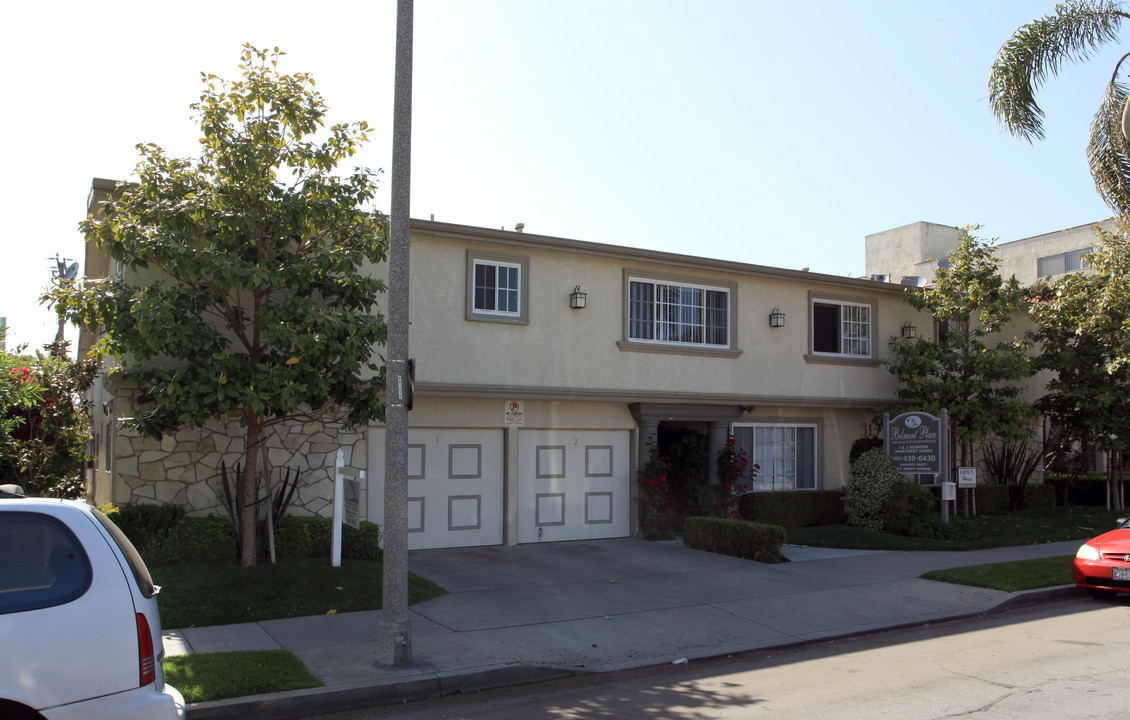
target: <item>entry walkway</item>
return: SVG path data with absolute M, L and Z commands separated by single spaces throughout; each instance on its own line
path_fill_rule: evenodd
M 324 684 L 322 688 L 190 705 L 189 718 L 242 717 L 284 717 L 531 682 L 580 673 L 610 671 L 713 657 L 977 614 L 1017 603 L 1040 601 L 1078 592 L 1071 586 L 1017 594 L 922 580 L 923 572 L 966 565 L 1073 554 L 1079 541 L 968 552 L 883 552 L 784 547 L 790 563 L 767 565 L 689 549 L 681 544 L 621 539 L 496 547 L 411 551 L 409 570 L 446 588 L 449 594 L 410 607 L 414 661 L 405 667 L 383 667 L 375 661 L 381 611 L 295 618 L 240 625 L 167 631 L 164 642 L 167 654 L 282 648 L 294 653 Z

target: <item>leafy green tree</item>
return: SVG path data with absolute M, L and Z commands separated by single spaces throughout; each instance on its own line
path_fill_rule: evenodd
M 906 301 L 920 311 L 930 312 L 939 327 L 938 340 L 890 338 L 893 359 L 887 367 L 898 380 L 897 397 L 912 402 L 913 408 L 937 415 L 943 407 L 948 410 L 952 434 L 960 452 L 960 462 L 965 465 L 972 461 L 974 444 L 992 435 L 1007 443 L 1025 440 L 1031 435 L 1031 406 L 1021 398 L 1022 382 L 1034 372 L 1026 352 L 1030 345 L 1023 337 L 1008 333 L 1006 327 L 1024 308 L 1024 295 L 1014 276 L 1002 281 L 991 244 L 971 234 L 979 228 L 973 225 L 964 230 L 946 265 L 938 268 L 933 288 L 907 290 Z
M 1032 312 L 1039 325 L 1034 335 L 1043 347 L 1037 365 L 1054 373 L 1036 407 L 1052 417 L 1057 428 L 1069 444 L 1084 449 L 1094 449 L 1111 454 L 1123 451 L 1130 436 L 1130 256 L 1126 235 L 1102 232 L 1095 248 L 1087 257 L 1087 263 L 1095 272 L 1072 273 L 1036 289 Z M 1112 508 L 1121 509 L 1123 502 L 1113 474 L 1109 478 L 1109 499 Z
M 365 211 L 377 192 L 374 174 L 360 167 L 344 177 L 336 174 L 338 163 L 354 154 L 367 137 L 365 122 L 325 126 L 326 104 L 307 74 L 280 74 L 278 47 L 269 52 L 245 45 L 241 57 L 242 79 L 230 82 L 203 73 L 203 92 L 193 108 L 201 131 L 199 158 L 171 158 L 156 144 L 139 144 L 138 182 L 123 186 L 98 217 L 82 222 L 81 229 L 128 271 L 94 282 L 52 290 L 47 299 L 74 323 L 103 329 L 96 350 L 117 362 L 116 373 L 137 386 L 145 402 L 128 422 L 145 436 L 159 437 L 181 426 L 201 427 L 209 418 L 236 418 L 246 430 L 245 453 L 237 497 L 242 565 L 257 563 L 254 487 L 261 468 L 259 452 L 268 427 L 307 415 L 333 412 L 352 425 L 383 418 L 383 370 L 370 360 L 375 347 L 385 342 L 387 328 L 376 304 L 384 283 L 372 274 L 371 265 L 387 258 L 387 221 L 381 214 Z
M 63 353 L 38 353 L 33 357 L 2 352 L 0 356 L 0 437 L 0 479 L 21 485 L 30 495 L 72 498 L 80 497 L 85 489 L 82 473 L 90 440 L 90 420 L 84 394 L 92 383 L 97 370 L 96 364 L 89 360 L 70 361 Z
M 1117 42 L 1121 22 L 1129 17 L 1122 3 L 1111 0 L 1070 0 L 1055 6 L 1055 12 L 1021 27 L 1002 47 L 992 67 L 988 90 L 991 111 L 1009 132 L 1030 142 L 1043 138 L 1043 113 L 1035 99 L 1036 91 L 1049 79 L 1056 76 L 1063 62 L 1086 60 L 1104 44 Z M 1130 55 L 1124 55 L 1115 66 L 1101 103 L 1093 118 L 1087 152 L 1092 173 L 1099 193 L 1107 204 L 1120 216 L 1130 214 L 1130 145 L 1122 132 L 1121 118 L 1127 95 L 1127 86 L 1117 80 L 1123 64 Z

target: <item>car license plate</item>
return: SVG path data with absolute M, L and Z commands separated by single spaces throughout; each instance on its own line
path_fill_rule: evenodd
M 1114 567 L 1112 570 L 1112 578 L 1115 580 L 1130 581 L 1130 567 Z

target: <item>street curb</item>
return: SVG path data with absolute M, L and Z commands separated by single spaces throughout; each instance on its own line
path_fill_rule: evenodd
M 267 718 L 282 720 L 403 702 L 433 699 L 453 694 L 532 684 L 576 676 L 584 671 L 514 665 L 486 670 L 432 675 L 399 682 L 312 688 L 188 704 L 185 717 L 191 720 L 226 720 L 230 718 Z
M 1064 585 L 1014 592 L 1013 597 L 1003 603 L 999 609 L 1005 610 L 1043 602 L 1049 602 L 1080 597 L 1084 592 L 1073 584 Z
M 618 673 L 668 665 L 663 662 L 605 671 L 514 665 L 465 672 L 453 671 L 426 675 L 398 682 L 314 688 L 189 704 L 186 711 L 187 720 L 227 720 L 233 718 L 265 718 L 285 720 L 362 708 L 438 698 L 459 693 L 467 693 L 540 683 L 588 674 L 610 677 Z M 819 642 L 862 636 L 934 623 L 952 621 L 1078 597 L 1080 591 L 1073 584 L 1017 592 L 990 609 L 920 622 L 907 623 L 858 632 L 725 653 L 693 658 L 700 661 L 732 656 L 748 652 L 791 648 Z

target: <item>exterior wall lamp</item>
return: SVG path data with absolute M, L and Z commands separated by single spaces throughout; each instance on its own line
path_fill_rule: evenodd
M 778 307 L 774 307 L 769 316 L 769 326 L 773 328 L 783 327 L 785 324 L 785 314 Z
M 570 295 L 570 307 L 574 309 L 583 309 L 586 307 L 587 299 L 587 293 L 581 292 L 579 284 Z
M 901 327 L 901 337 L 904 339 L 915 339 L 917 330 L 916 326 L 909 321 L 908 321 Z

